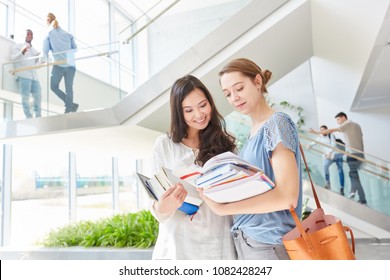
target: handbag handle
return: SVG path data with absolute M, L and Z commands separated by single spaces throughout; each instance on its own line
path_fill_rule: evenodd
M 297 227 L 308 248 L 309 253 L 310 252 L 313 252 L 313 247 L 311 242 L 300 220 L 297 215 L 295 210 L 293 206 L 290 206 L 290 211 Z
M 311 242 L 298 216 L 297 215 L 295 210 L 293 206 L 291 205 L 289 210 L 301 235 L 308 247 L 308 252 L 313 252 L 313 247 Z M 317 207 L 317 208 L 321 208 L 321 205 L 312 180 L 308 166 L 304 152 L 301 144 L 299 141 L 299 146 L 302 157 L 309 177 L 311 186 L 316 203 Z M 354 243 L 353 246 L 354 248 Z
M 311 186 L 315 200 L 317 208 L 321 208 L 321 205 L 315 189 L 309 169 L 306 159 L 301 143 L 299 143 L 300 152 L 304 162 L 308 176 L 309 177 Z
M 352 229 L 351 229 L 347 226 L 343 226 L 343 228 L 345 232 L 349 232 L 350 236 L 350 238 L 352 245 L 351 243 L 352 247 L 352 251 L 355 255 L 355 246 L 354 237 Z
M 293 206 L 290 206 L 290 211 L 298 229 L 307 246 L 308 246 L 308 251 L 310 252 L 314 252 L 312 244 L 309 238 L 307 233 L 303 227 L 303 226 L 300 220 L 297 215 L 295 210 Z M 310 181 L 314 197 L 316 202 L 317 208 L 321 208 L 321 205 L 313 183 L 307 163 L 306 159 L 301 143 L 299 143 L 300 150 Z M 350 234 L 350 239 L 352 243 L 352 251 L 355 255 L 355 247 L 354 236 L 352 231 L 349 227 L 345 226 L 343 226 L 344 233 L 345 232 L 349 232 Z

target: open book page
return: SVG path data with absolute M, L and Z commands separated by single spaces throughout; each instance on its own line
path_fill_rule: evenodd
M 224 182 L 228 182 L 252 175 L 259 172 L 254 172 L 245 167 L 230 163 L 219 165 L 219 166 L 204 173 L 195 180 L 196 187 L 201 188 L 208 188 L 211 186 Z
M 223 153 L 213 157 L 206 162 L 203 167 L 201 173 L 205 173 L 219 166 L 230 163 L 247 169 L 253 172 L 257 172 L 262 171 L 262 170 L 246 161 L 242 159 L 237 155 L 231 152 L 227 152 Z
M 192 165 L 190 166 L 178 169 L 172 171 L 173 176 L 174 176 L 179 179 L 188 183 L 193 186 L 196 186 L 195 181 L 202 173 L 202 169 L 200 166 L 194 165 Z
M 168 169 L 169 168 L 161 167 L 164 172 L 166 176 L 168 181 L 172 183 L 170 184 L 173 185 L 177 183 L 181 183 L 188 193 L 185 199 L 185 203 L 186 202 L 199 206 L 203 201 L 199 196 L 198 192 L 191 184 L 184 180 L 182 180 L 177 177 L 173 174 L 172 170 Z

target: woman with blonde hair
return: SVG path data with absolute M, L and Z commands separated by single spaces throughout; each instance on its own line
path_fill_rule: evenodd
M 226 99 L 236 110 L 250 117 L 252 124 L 249 138 L 240 152 L 240 157 L 262 169 L 269 178 L 275 182 L 275 188 L 263 194 L 236 202 L 221 204 L 215 202 L 200 194 L 204 200 L 214 212 L 220 215 L 235 215 L 233 227 L 231 229 L 239 259 L 289 259 L 288 255 L 282 242 L 282 236 L 295 227 L 295 223 L 289 210 L 290 206 L 295 207 L 297 213 L 301 213 L 302 203 L 302 187 L 300 154 L 297 127 L 288 115 L 282 112 L 277 112 L 269 106 L 264 96 L 267 92 L 266 86 L 272 75 L 269 70 L 263 70 L 251 60 L 244 58 L 240 58 L 231 61 L 225 65 L 219 73 L 221 88 Z
M 51 52 L 56 63 L 53 65 L 50 83 L 51 90 L 65 103 L 65 113 L 76 112 L 79 105 L 73 102 L 73 83 L 76 71 L 74 59 L 74 52 L 77 48 L 74 37 L 73 35 L 67 32 L 60 27 L 58 21 L 53 13 L 48 13 L 47 18 L 47 24 L 50 29 L 43 43 L 43 53 L 46 57 L 51 50 Z M 62 78 L 64 78 L 65 84 L 65 93 L 59 87 Z

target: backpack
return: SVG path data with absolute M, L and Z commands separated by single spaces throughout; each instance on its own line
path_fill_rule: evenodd
M 341 139 L 337 138 L 335 139 L 336 143 L 336 147 L 341 150 L 344 151 L 345 151 L 345 144 Z

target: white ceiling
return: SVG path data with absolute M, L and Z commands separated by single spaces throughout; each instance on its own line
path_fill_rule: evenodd
M 353 111 L 377 108 L 390 108 L 390 80 L 387 76 L 390 68 L 390 52 L 389 37 L 390 33 L 389 6 L 390 1 L 376 1 L 375 6 L 371 0 L 362 1 L 346 0 L 342 1 L 334 0 L 291 0 L 259 22 L 248 31 L 238 37 L 229 45 L 202 65 L 188 72 L 198 76 L 209 88 L 211 92 L 220 92 L 217 73 L 224 63 L 235 57 L 250 57 L 264 68 L 271 69 L 273 73 L 271 83 L 276 83 L 286 75 L 306 61 L 310 61 L 311 67 L 311 77 L 315 96 L 334 102 L 343 104 L 345 111 Z M 167 131 L 169 119 L 168 89 L 156 100 L 139 112 L 135 122 L 142 126 L 162 131 Z M 224 115 L 232 111 L 230 107 L 223 99 L 222 95 L 215 94 L 217 106 Z M 214 37 L 226 36 L 229 29 L 216 31 Z M 205 41 L 200 44 L 209 44 Z

